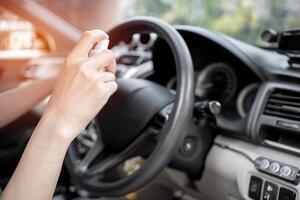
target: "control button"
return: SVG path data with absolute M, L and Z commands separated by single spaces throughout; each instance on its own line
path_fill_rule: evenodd
M 183 148 L 185 152 L 187 152 L 192 151 L 193 147 L 193 144 L 191 142 L 187 142 L 185 143 Z
M 292 170 L 291 169 L 289 166 L 285 166 L 281 168 L 280 171 L 280 175 L 283 176 L 289 176 L 290 175 Z
M 277 177 L 296 185 L 297 184 L 300 182 L 300 168 L 284 163 L 267 158 L 263 157 L 260 157 L 255 160 L 255 166 L 259 171 L 270 174 Z
M 270 166 L 269 168 L 271 172 L 276 173 L 279 171 L 280 167 L 279 163 L 275 162 L 273 162 Z
M 269 167 L 270 163 L 267 159 L 264 159 L 260 161 L 259 166 L 261 169 L 267 169 Z
M 278 200 L 295 200 L 296 198 L 296 194 L 295 192 L 285 188 L 280 188 Z
M 296 180 L 298 176 L 298 172 L 299 170 L 294 169 L 290 171 L 292 172 L 288 175 L 291 177 L 291 178 Z
M 270 182 L 266 181 L 264 185 L 264 187 L 262 199 L 265 200 L 276 200 L 277 196 L 278 188 L 278 186 Z
M 255 200 L 260 200 L 261 193 L 262 187 L 263 182 L 262 179 L 255 176 L 251 176 L 250 180 L 249 189 L 249 197 Z
M 185 138 L 182 146 L 181 147 L 181 153 L 186 156 L 192 156 L 196 149 L 196 140 L 193 138 Z

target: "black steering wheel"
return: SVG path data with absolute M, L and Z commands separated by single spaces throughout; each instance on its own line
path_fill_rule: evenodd
M 71 145 L 67 153 L 65 161 L 68 170 L 75 184 L 92 193 L 107 197 L 120 196 L 130 192 L 135 191 L 151 181 L 154 178 L 167 166 L 180 146 L 192 120 L 194 101 L 194 74 L 191 56 L 188 48 L 185 42 L 178 32 L 170 25 L 158 19 L 150 17 L 136 17 L 117 26 L 109 32 L 111 44 L 111 47 L 115 45 L 136 33 L 155 33 L 169 45 L 172 50 L 176 65 L 177 77 L 177 90 L 176 95 L 172 94 L 168 89 L 148 80 L 136 79 L 118 80 L 119 87 L 117 91 L 110 99 L 108 103 L 104 108 L 87 128 L 86 131 L 93 131 L 97 136 L 96 142 L 85 155 L 79 155 L 76 139 Z M 116 176 L 112 171 L 129 158 L 137 155 L 143 155 L 146 159 L 139 169 L 126 176 Z

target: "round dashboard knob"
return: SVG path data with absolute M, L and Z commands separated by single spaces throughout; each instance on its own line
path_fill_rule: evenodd
M 281 168 L 280 171 L 280 175 L 283 176 L 289 176 L 291 172 L 291 168 L 289 166 L 285 166 Z
M 213 114 L 215 115 L 220 113 L 221 111 L 221 106 L 220 102 L 216 101 L 211 101 L 207 104 L 209 104 L 208 107 L 209 105 L 209 109 L 212 115 Z
M 271 172 L 275 173 L 279 171 L 280 167 L 279 163 L 275 162 L 273 162 L 270 166 L 269 168 Z
M 264 159 L 260 161 L 259 166 L 261 169 L 267 169 L 269 167 L 270 163 L 267 159 Z

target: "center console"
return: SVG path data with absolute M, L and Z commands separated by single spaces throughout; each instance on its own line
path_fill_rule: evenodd
M 260 145 L 289 154 L 297 156 L 300 156 L 300 87 L 296 85 L 280 83 L 273 83 L 269 82 L 264 84 L 260 89 L 249 117 L 249 121 L 247 131 L 252 141 L 254 141 Z M 258 173 L 249 178 L 248 196 L 252 199 L 259 200 L 295 200 L 297 197 L 297 188 L 300 178 L 300 172 L 299 165 L 292 165 L 290 160 L 284 161 L 273 156 L 266 157 L 260 156 L 255 158 L 254 165 Z M 274 182 L 267 179 L 261 178 L 261 174 L 265 174 L 274 177 Z M 280 182 L 287 182 L 295 186 L 287 188 L 280 184 Z
M 205 169 L 202 179 L 196 183 L 198 189 L 203 193 L 213 199 L 222 199 L 237 200 L 241 199 L 268 200 L 300 200 L 300 99 L 300 86 L 296 84 L 286 84 L 282 82 L 268 82 L 261 85 L 251 110 L 248 116 L 248 121 L 246 130 L 248 141 L 236 139 L 225 135 L 218 135 L 215 140 L 212 148 L 207 156 Z M 218 177 L 216 180 L 210 177 Z
M 250 114 L 247 130 L 250 137 L 255 141 L 260 144 L 288 152 L 300 156 L 300 89 L 299 85 L 286 84 L 282 83 L 265 83 L 260 89 L 253 107 Z

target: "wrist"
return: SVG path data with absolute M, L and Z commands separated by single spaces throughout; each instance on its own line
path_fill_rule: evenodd
M 67 145 L 68 147 L 74 138 L 73 136 L 77 134 L 78 131 L 72 127 L 63 123 L 63 122 L 56 118 L 52 115 L 47 112 L 45 112 L 37 128 L 40 132 L 50 138 L 49 139 L 49 140 L 53 140 L 57 142 L 62 145 Z

